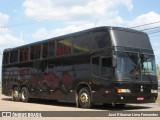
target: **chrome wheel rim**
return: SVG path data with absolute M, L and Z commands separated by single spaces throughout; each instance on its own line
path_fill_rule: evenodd
M 82 103 L 88 103 L 88 97 L 87 93 L 82 93 L 80 97 L 80 99 Z

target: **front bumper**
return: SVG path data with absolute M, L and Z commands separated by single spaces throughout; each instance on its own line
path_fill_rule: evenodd
M 135 102 L 135 104 L 140 103 L 155 103 L 156 100 L 158 96 L 158 93 L 146 93 L 140 94 L 142 93 L 138 94 L 140 93 L 133 94 L 129 93 L 131 94 L 124 93 L 126 94 L 122 93 L 124 94 L 116 94 L 115 97 L 114 103 L 121 103 L 119 104 L 124 103 L 130 103 L 134 104 Z

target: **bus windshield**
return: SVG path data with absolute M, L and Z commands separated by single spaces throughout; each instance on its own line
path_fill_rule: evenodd
M 147 55 L 135 53 L 124 52 L 120 52 L 118 53 L 117 54 L 117 73 L 128 74 L 134 74 L 138 75 L 142 73 L 143 75 L 147 74 L 148 75 L 156 75 L 156 73 L 155 60 L 153 55 Z

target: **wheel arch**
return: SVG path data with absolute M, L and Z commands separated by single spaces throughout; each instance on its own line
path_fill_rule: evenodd
M 17 87 L 18 89 L 19 90 L 20 90 L 19 87 L 20 88 L 18 84 L 13 84 L 11 88 L 12 90 Z
M 88 87 L 91 93 L 92 90 L 91 87 L 88 83 L 84 82 L 82 82 L 78 84 L 76 88 L 76 92 L 78 95 L 79 90 L 84 87 Z
M 81 83 L 78 83 L 75 90 L 76 90 L 75 94 L 76 98 L 75 96 L 76 99 L 77 107 L 79 107 L 78 102 L 78 94 L 81 88 L 88 87 L 90 91 L 91 101 L 92 102 L 93 102 L 92 95 L 92 91 L 91 87 L 88 83 L 84 82 L 79 82 Z
M 28 90 L 28 88 L 26 84 L 22 84 L 21 83 L 20 90 L 24 87 L 26 87 Z

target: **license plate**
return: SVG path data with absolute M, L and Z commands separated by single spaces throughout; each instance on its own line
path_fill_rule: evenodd
M 144 100 L 144 97 L 137 97 L 138 102 L 139 101 Z

